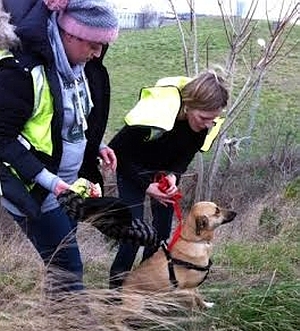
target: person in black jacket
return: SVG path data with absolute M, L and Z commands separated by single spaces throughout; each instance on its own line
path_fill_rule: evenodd
M 25 232 L 42 258 L 49 272 L 52 292 L 68 292 L 83 290 L 83 267 L 75 235 L 77 222 L 69 217 L 58 203 L 56 197 L 80 177 L 85 178 L 93 183 L 102 183 L 102 178 L 98 168 L 98 157 L 102 158 L 105 165 L 115 171 L 116 165 L 116 158 L 113 150 L 102 142 L 107 123 L 110 98 L 110 85 L 108 73 L 102 62 L 109 44 L 116 40 L 118 33 L 118 22 L 116 14 L 109 3 L 102 0 L 31 0 L 23 1 L 3 0 L 3 8 L 12 15 L 12 22 L 16 27 L 15 32 L 21 45 L 12 49 L 0 50 L 0 180 L 1 204 L 11 214 Z
M 125 125 L 114 137 L 108 145 L 114 149 L 118 160 L 117 173 L 117 182 L 120 197 L 131 207 L 134 218 L 142 218 L 144 211 L 144 200 L 146 195 L 150 197 L 153 221 L 153 225 L 157 230 L 159 242 L 169 238 L 172 222 L 174 197 L 178 191 L 178 185 L 180 177 L 186 170 L 197 151 L 208 151 L 224 119 L 219 117 L 227 104 L 228 98 L 228 93 L 224 79 L 214 71 L 208 70 L 193 79 L 186 77 L 166 77 L 157 82 L 156 86 L 142 89 L 139 102 L 125 117 Z M 128 243 L 122 243 L 119 248 L 110 270 L 110 288 L 121 287 L 126 272 L 131 269 L 139 246 Z M 165 174 L 168 185 L 167 191 L 161 191 L 155 177 L 161 172 Z M 149 257 L 156 251 L 158 247 L 145 247 L 143 256 L 143 260 Z

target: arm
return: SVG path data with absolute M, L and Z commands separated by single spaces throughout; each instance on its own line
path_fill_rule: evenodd
M 39 183 L 44 187 L 50 191 L 55 191 L 59 180 L 57 176 L 49 172 L 30 149 L 30 146 L 26 146 L 18 138 L 25 124 L 32 115 L 33 107 L 34 103 L 33 86 L 32 78 L 30 73 L 26 72 L 21 68 L 14 65 L 14 59 L 9 64 L 1 67 L 0 76 L 0 93 L 1 97 L 0 102 L 0 160 L 9 164 L 14 168 L 23 179 L 29 182 L 35 181 Z
M 164 185 L 166 184 L 167 186 L 163 188 L 161 187 L 161 183 L 157 182 L 152 182 L 148 187 L 146 191 L 147 194 L 161 203 L 166 206 L 169 203 L 173 204 L 175 202 L 174 197 L 178 191 L 178 186 L 177 188 L 176 182 L 177 180 L 175 175 L 173 174 L 169 174 L 164 177 L 164 179 L 166 182 Z
M 140 150 L 142 154 L 142 147 L 150 132 L 150 129 L 146 127 L 130 126 L 126 125 L 116 134 L 109 144 L 109 145 L 115 152 L 117 156 L 118 162 L 118 166 L 117 170 L 124 175 L 129 178 L 137 185 L 146 190 L 149 185 L 153 179 L 153 172 L 148 171 L 138 163 L 136 161 L 135 154 Z
M 104 170 L 108 170 L 109 169 L 115 172 L 117 167 L 117 159 L 113 149 L 103 143 L 101 143 L 99 149 L 99 155 L 102 160 L 103 160 L 103 164 Z

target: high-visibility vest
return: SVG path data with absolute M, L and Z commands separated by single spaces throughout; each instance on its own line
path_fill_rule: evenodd
M 160 79 L 155 86 L 142 88 L 140 94 L 139 100 L 133 109 L 128 112 L 124 119 L 126 124 L 130 126 L 138 125 L 141 126 L 149 126 L 151 129 L 150 140 L 155 138 L 158 132 L 170 131 L 173 127 L 177 116 L 182 104 L 182 100 L 180 92 L 185 85 L 192 80 L 192 78 L 181 76 L 175 77 L 168 77 Z M 226 118 L 217 117 L 214 121 L 214 126 L 210 129 L 200 150 L 203 152 L 207 152 L 211 147 L 220 130 L 221 126 L 224 122 Z
M 53 100 L 50 89 L 43 66 L 35 66 L 31 71 L 31 74 L 33 82 L 34 94 L 34 104 L 32 116 L 26 123 L 18 139 L 28 150 L 31 144 L 38 151 L 44 152 L 49 155 L 52 155 L 53 147 L 51 137 L 51 124 L 53 113 Z M 7 58 L 13 58 L 13 54 L 7 50 L 0 50 L 0 61 Z
M 35 66 L 31 71 L 31 74 L 33 82 L 34 94 L 34 103 L 32 116 L 30 118 L 25 124 L 23 129 L 17 138 L 28 150 L 33 146 L 38 151 L 40 151 L 48 155 L 52 155 L 53 148 L 51 136 L 51 124 L 53 113 L 53 100 L 50 89 L 43 66 Z M 0 50 L 0 61 L 9 58 L 14 58 L 13 54 L 7 50 Z M 5 165 L 9 167 L 12 173 L 17 177 L 19 177 L 15 169 L 8 163 L 4 162 Z M 27 189 L 31 190 L 35 184 L 29 184 L 31 185 L 26 185 Z M 1 182 L 0 185 L 0 194 L 2 194 L 1 189 Z M 17 64 L 19 60 L 15 60 Z

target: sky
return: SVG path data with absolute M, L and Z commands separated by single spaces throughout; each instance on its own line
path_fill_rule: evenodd
M 266 12 L 268 13 L 268 17 L 273 20 L 278 19 L 281 7 L 287 9 L 290 3 L 295 4 L 300 0 L 259 0 L 257 10 L 254 18 L 262 19 L 267 18 Z M 141 7 L 151 4 L 157 11 L 164 12 L 169 11 L 169 1 L 167 0 L 111 0 L 116 3 L 119 9 L 127 8 L 130 11 L 139 11 Z M 200 14 L 211 15 L 220 15 L 220 12 L 217 0 L 194 0 L 195 2 L 196 12 Z M 222 0 L 228 13 L 236 14 L 238 9 L 240 13 L 242 9 L 245 15 L 250 5 L 252 0 Z M 189 7 L 186 0 L 172 0 L 176 8 L 177 12 L 189 12 Z

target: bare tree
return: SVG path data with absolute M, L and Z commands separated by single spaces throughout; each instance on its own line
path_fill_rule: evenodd
M 299 2 L 293 5 L 292 3 L 284 11 L 282 5 L 278 20 L 275 27 L 266 14 L 269 30 L 269 39 L 259 44 L 260 50 L 256 53 L 249 47 L 250 57 L 250 64 L 243 55 L 243 52 L 249 43 L 257 24 L 253 22 L 253 17 L 257 8 L 258 0 L 253 0 L 245 17 L 238 28 L 226 13 L 223 6 L 223 2 L 219 0 L 218 2 L 220 9 L 230 51 L 228 57 L 226 65 L 226 70 L 232 91 L 234 84 L 234 74 L 238 55 L 243 59 L 245 67 L 248 67 L 248 73 L 245 77 L 243 85 L 235 99 L 231 100 L 230 107 L 227 112 L 227 119 L 219 135 L 216 148 L 208 170 L 208 178 L 204 198 L 210 199 L 212 195 L 212 190 L 217 171 L 219 168 L 221 154 L 224 148 L 224 141 L 227 131 L 246 108 L 245 106 L 251 102 L 261 86 L 265 73 L 273 66 L 277 63 L 279 53 L 283 51 L 283 47 L 287 40 L 299 17 Z M 284 52 L 286 56 L 292 49 L 290 48 Z M 255 111 L 254 107 L 250 110 Z
M 225 8 L 224 1 L 218 0 L 218 4 L 229 49 L 225 65 L 225 75 L 229 84 L 229 90 L 232 92 L 236 82 L 237 73 L 238 69 L 237 60 L 241 61 L 243 67 L 247 69 L 242 81 L 242 85 L 233 101 L 232 97 L 233 93 L 230 94 L 229 107 L 226 113 L 227 119 L 223 125 L 219 134 L 213 154 L 208 169 L 206 183 L 203 182 L 203 166 L 199 152 L 197 156 L 197 168 L 198 178 L 197 189 L 195 197 L 197 200 L 202 199 L 212 199 L 212 191 L 215 181 L 216 175 L 220 165 L 220 160 L 223 152 L 230 157 L 230 162 L 233 161 L 232 155 L 237 156 L 237 147 L 240 148 L 240 143 L 244 140 L 251 139 L 251 134 L 254 124 L 255 114 L 259 104 L 259 94 L 266 72 L 278 62 L 278 55 L 284 52 L 288 54 L 293 48 L 284 51 L 283 47 L 286 43 L 292 30 L 299 19 L 299 2 L 291 2 L 284 10 L 283 1 L 279 16 L 275 24 L 269 18 L 266 11 L 269 34 L 268 39 L 259 38 L 254 46 L 253 41 L 258 22 L 254 18 L 257 8 L 259 0 L 252 0 L 248 10 L 243 19 L 233 14 L 231 6 Z M 168 0 L 175 14 L 181 37 L 184 51 L 186 75 L 198 74 L 198 52 L 195 7 L 195 1 L 187 0 L 191 14 L 191 28 L 189 32 L 189 38 L 188 39 L 176 12 L 173 0 Z M 228 130 L 246 109 L 250 104 L 250 114 L 252 119 L 249 126 L 247 137 L 234 137 L 234 139 L 227 137 Z M 190 61 L 190 56 L 191 49 L 193 52 L 193 62 Z M 208 66 L 209 56 L 207 51 L 207 63 L 204 65 Z M 193 42 L 187 43 L 187 40 Z M 193 64 L 193 71 L 191 68 Z
M 199 70 L 198 67 L 199 66 L 198 59 L 198 42 L 197 25 L 197 21 L 195 9 L 195 0 L 186 0 L 190 11 L 190 23 L 188 27 L 185 27 L 182 23 L 180 18 L 177 12 L 176 7 L 173 0 L 168 0 L 171 8 L 176 20 L 179 29 L 182 42 L 183 51 L 184 57 L 184 65 L 185 71 L 187 76 L 193 76 L 197 74 Z

